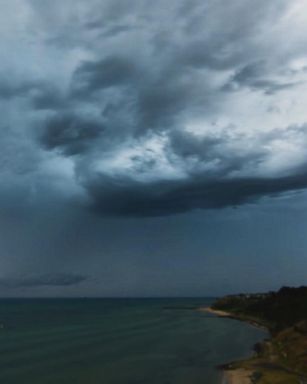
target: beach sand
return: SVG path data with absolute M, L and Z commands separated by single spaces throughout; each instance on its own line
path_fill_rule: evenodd
M 213 314 L 219 317 L 225 317 L 245 322 L 254 327 L 267 331 L 267 327 L 266 327 L 262 324 L 261 324 L 254 319 L 249 318 L 238 315 L 228 312 L 220 310 L 217 310 L 210 307 L 202 307 L 197 310 Z
M 227 370 L 224 371 L 223 384 L 252 384 L 251 378 L 250 377 L 252 373 L 252 372 L 249 371 L 244 369 L 239 368 L 241 369 Z
M 210 307 L 203 307 L 205 308 L 201 308 L 198 310 L 202 311 L 217 315 L 217 316 L 222 317 L 230 317 L 231 315 L 231 314 L 225 311 L 217 310 L 213 309 Z

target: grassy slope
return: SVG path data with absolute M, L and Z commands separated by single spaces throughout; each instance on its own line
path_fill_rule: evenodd
M 213 308 L 229 312 L 239 319 L 258 323 L 267 327 L 270 331 L 272 335 L 271 340 L 266 341 L 256 346 L 256 354 L 253 358 L 235 363 L 230 364 L 229 368 L 234 369 L 243 367 L 253 372 L 253 382 L 261 384 L 288 384 L 307 383 L 307 287 L 299 288 L 283 288 L 279 291 L 266 294 L 242 295 L 230 296 L 217 300 Z

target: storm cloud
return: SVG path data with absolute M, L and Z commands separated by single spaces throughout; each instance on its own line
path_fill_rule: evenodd
M 85 228 L 84 221 L 109 220 L 167 220 L 174 215 L 220 214 L 230 208 L 254 209 L 268 200 L 274 205 L 299 192 L 303 194 L 307 187 L 307 115 L 304 96 L 307 91 L 307 7 L 302 0 L 277 2 L 236 0 L 231 2 L 205 0 L 156 1 L 140 0 L 91 0 L 87 2 L 76 0 L 55 1 L 48 3 L 35 0 L 11 0 L 2 3 L 0 50 L 1 65 L 0 76 L 0 178 L 0 211 L 5 218 L 24 221 L 34 217 L 33 228 L 37 226 L 36 220 L 45 228 L 61 222 L 71 222 L 78 216 L 78 228 Z M 79 281 L 63 277 L 62 286 Z M 45 281 L 61 283 L 61 279 L 50 277 Z M 55 241 L 61 244 L 65 236 L 61 233 Z M 56 252 L 49 259 L 61 259 Z
M 67 155 L 79 154 L 85 151 L 88 146 L 90 146 L 90 142 L 94 140 L 99 136 L 103 129 L 99 124 L 99 122 L 95 122 L 88 120 L 83 120 L 81 116 L 77 116 L 60 114 L 59 116 L 54 116 L 47 120 L 40 140 L 46 149 L 53 149 L 57 148 Z
M 280 7 L 262 2 L 253 15 L 250 11 L 251 4 L 238 1 L 231 6 L 219 2 L 170 4 L 166 9 L 144 3 L 131 2 L 129 8 L 118 2 L 116 7 L 121 23 L 116 19 L 107 21 L 108 31 L 106 40 L 100 38 L 105 27 L 104 11 L 108 15 L 112 8 L 107 2 L 94 2 L 86 11 L 81 7 L 78 34 L 85 57 L 90 54 L 94 57 L 81 60 L 72 70 L 63 105 L 68 107 L 59 108 L 56 115 L 42 122 L 41 143 L 46 150 L 59 150 L 58 154 L 64 156 L 79 155 L 74 159 L 76 180 L 88 195 L 90 208 L 101 214 L 142 216 L 171 214 L 195 209 L 217 208 L 242 204 L 259 198 L 305 187 L 305 159 L 299 155 L 285 164 L 278 164 L 280 150 L 287 152 L 286 148 L 277 149 L 277 140 L 264 140 L 264 133 L 278 129 L 281 133 L 278 140 L 292 151 L 303 149 L 294 136 L 282 141 L 288 128 L 296 124 L 304 127 L 304 117 L 284 119 L 284 113 L 277 106 L 286 96 L 295 97 L 295 90 L 304 87 L 305 67 L 294 62 L 301 60 L 300 38 L 287 53 L 282 46 L 277 47 L 280 37 L 269 28 L 273 21 L 282 30 L 285 26 L 284 18 L 289 15 L 290 20 L 294 9 L 284 4 Z M 226 20 L 237 18 L 238 13 L 242 16 L 233 25 L 219 30 Z M 93 34 L 92 47 L 83 48 L 87 34 Z M 274 44 L 275 55 L 268 55 L 269 40 Z M 100 8 L 101 20 L 90 12 Z M 260 40 L 259 35 L 269 34 L 266 39 Z M 286 55 L 287 59 L 279 62 L 279 57 Z M 183 8 L 190 10 L 185 14 L 181 13 Z M 306 130 L 301 134 L 306 142 Z M 75 47 L 75 37 L 70 48 Z M 79 112 L 87 115 L 86 120 Z

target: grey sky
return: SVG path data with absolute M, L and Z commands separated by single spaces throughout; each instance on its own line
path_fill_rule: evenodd
M 129 0 L 44 0 L 2 0 L 0 20 L 0 287 L 3 295 L 96 295 L 108 296 L 153 295 L 211 295 L 242 290 L 274 289 L 283 284 L 304 284 L 307 261 L 304 256 L 307 244 L 303 234 L 306 227 L 307 147 L 307 111 L 305 103 L 307 88 L 307 6 L 304 1 L 198 0 L 167 1 Z

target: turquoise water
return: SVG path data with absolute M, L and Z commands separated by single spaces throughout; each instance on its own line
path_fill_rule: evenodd
M 211 301 L 207 299 L 74 299 L 10 300 L 0 300 L 0 321 L 4 326 L 0 331 L 0 383 L 11 384 L 155 384 L 214 384 L 220 382 L 220 374 L 215 367 L 220 364 L 245 356 L 249 353 L 253 344 L 262 339 L 266 335 L 263 331 L 234 320 L 217 318 L 212 315 L 193 310 L 200 305 L 209 305 Z

